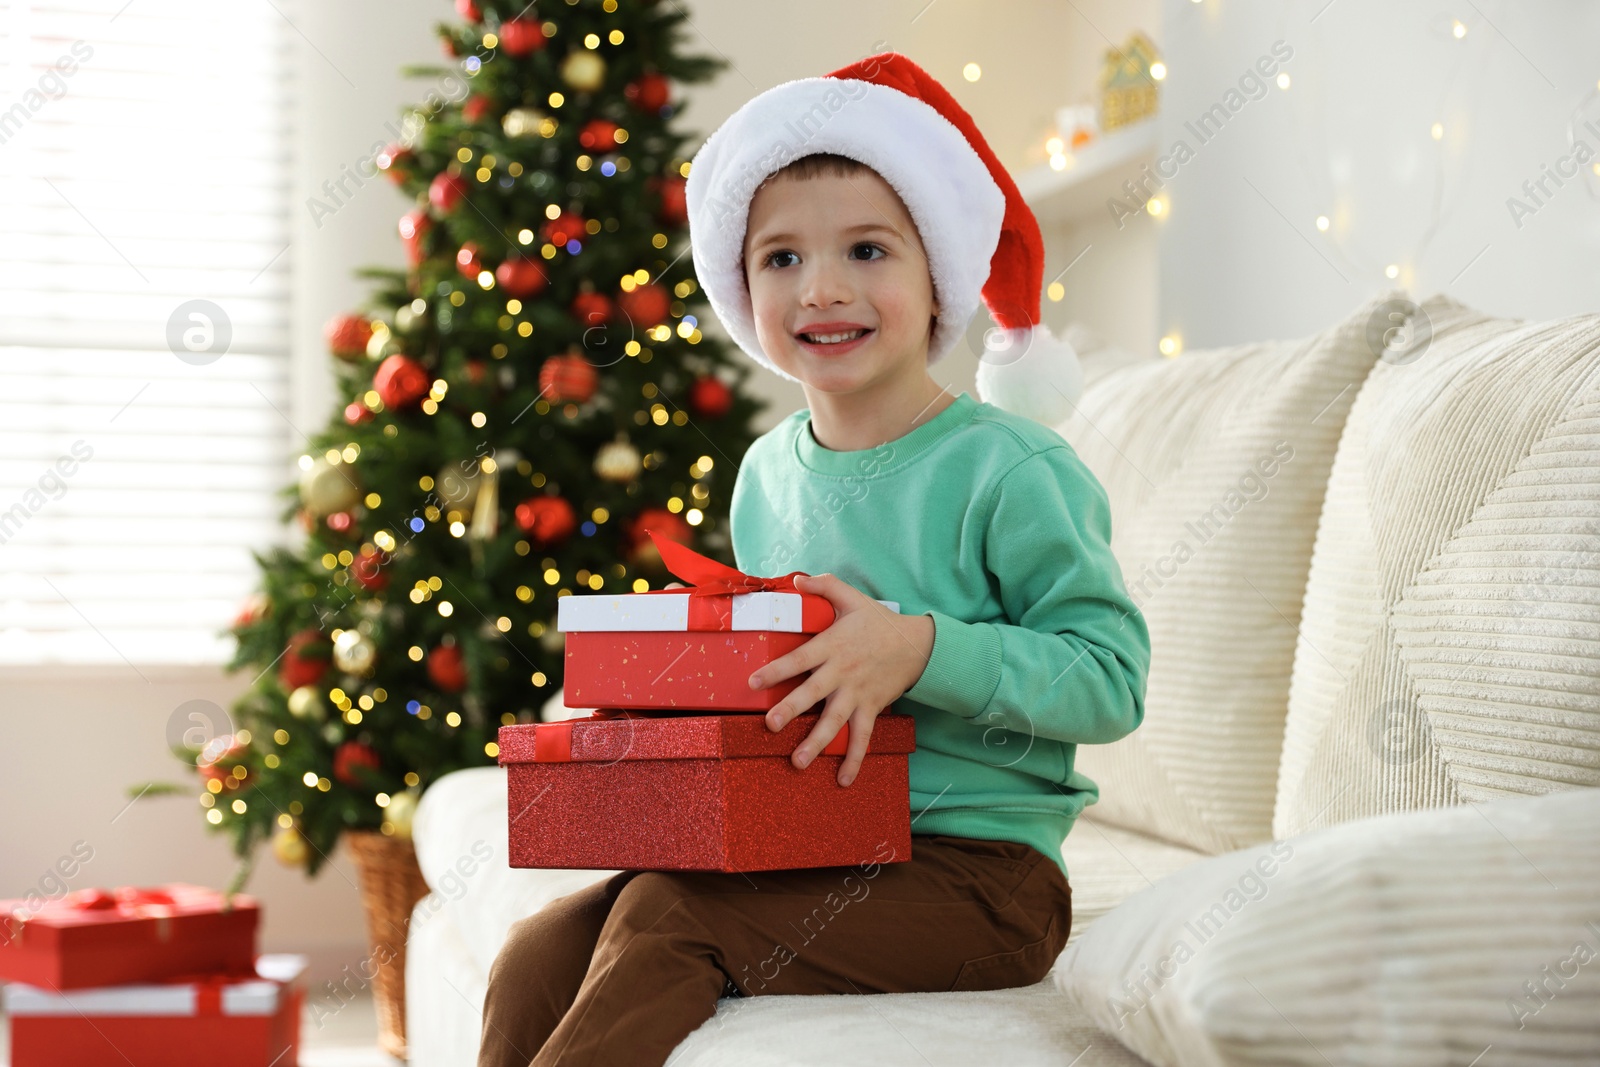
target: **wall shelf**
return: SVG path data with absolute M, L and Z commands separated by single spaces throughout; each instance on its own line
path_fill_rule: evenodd
M 1075 153 L 1068 154 L 1068 166 L 1058 172 L 1046 162 L 1015 175 L 1016 186 L 1043 226 L 1074 222 L 1098 213 L 1110 218 L 1106 204 L 1111 197 L 1126 197 L 1121 183 L 1136 176 L 1143 165 L 1154 162 L 1158 153 L 1157 122 L 1152 118 L 1104 134 Z

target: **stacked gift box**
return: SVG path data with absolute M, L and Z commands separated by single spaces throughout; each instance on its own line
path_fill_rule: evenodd
M 255 954 L 260 905 L 253 898 L 238 894 L 229 897 L 205 887 L 176 883 L 157 887 L 80 890 L 51 901 L 0 900 L 0 978 L 10 1023 L 11 1067 L 99 1067 L 111 1063 L 147 1067 L 208 1067 L 222 1061 L 234 1067 L 295 1067 L 306 957 Z
M 512 867 L 748 871 L 882 862 L 889 846 L 896 862 L 911 858 L 907 754 L 914 749 L 913 717 L 886 711 L 875 720 L 862 766 L 849 787 L 836 782 L 850 736 L 847 723 L 805 769 L 795 768 L 789 756 L 817 725 L 821 703 L 772 732 L 763 715 L 805 681 L 803 673 L 761 690 L 750 689 L 748 677 L 829 627 L 836 613 L 827 598 L 795 590 L 796 572 L 775 579 L 750 576 L 652 533 L 664 563 L 688 588 L 619 595 L 568 595 L 558 602 L 558 629 L 565 634 L 563 701 L 570 707 L 597 708 L 588 718 L 501 727 L 498 760 L 508 771 L 509 856 Z

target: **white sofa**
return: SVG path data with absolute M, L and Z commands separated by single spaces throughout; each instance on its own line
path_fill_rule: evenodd
M 1175 360 L 1132 360 L 1072 331 L 1090 381 L 1075 417 L 1058 428 L 1104 483 L 1112 504 L 1114 548 L 1153 634 L 1146 722 L 1117 745 L 1080 747 L 1080 767 L 1100 784 L 1103 798 L 1080 819 L 1063 848 L 1075 899 L 1073 937 L 1052 975 L 1032 987 L 987 992 L 729 999 L 673 1053 L 673 1064 L 1003 1064 L 1438 1063 L 1503 1063 L 1600 1062 L 1600 965 L 1569 958 L 1595 905 L 1600 868 L 1600 787 L 1600 314 L 1540 324 L 1490 318 L 1440 295 L 1408 307 L 1390 290 L 1315 337 L 1191 352 Z M 484 767 L 445 776 L 423 795 L 413 833 L 431 895 L 414 912 L 407 961 L 407 1028 L 414 1067 L 463 1067 L 474 1062 L 487 972 L 512 921 L 610 872 L 507 869 L 505 772 Z M 1238 896 L 1234 885 L 1258 886 L 1226 928 L 1195 962 L 1170 962 L 1163 949 L 1188 936 L 1184 909 Z M 1276 844 L 1282 872 L 1264 882 L 1246 869 Z M 1449 910 L 1426 904 L 1469 876 L 1475 889 Z M 1520 916 L 1503 944 L 1495 915 Z M 1525 978 L 1550 994 L 1529 999 Z

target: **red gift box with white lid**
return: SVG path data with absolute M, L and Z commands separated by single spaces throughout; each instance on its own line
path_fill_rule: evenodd
M 16 981 L 63 990 L 154 980 L 181 974 L 250 971 L 254 964 L 260 907 L 254 897 L 236 893 L 230 900 L 217 890 L 182 882 L 146 888 L 83 889 L 35 906 L 24 900 L 0 900 L 0 981 Z
M 245 972 L 194 974 L 155 982 L 113 985 L 62 991 L 17 982 L 4 987 L 4 1001 L 11 1028 L 11 1067 L 105 1067 L 110 1064 L 127 1064 L 133 1067 L 212 1067 L 221 1062 L 233 1067 L 293 1067 L 298 1061 L 300 1017 L 305 995 L 303 976 L 307 961 L 303 955 L 260 955 Z
M 724 712 L 766 712 L 804 682 L 806 671 L 759 690 L 749 688 L 749 678 L 755 671 L 807 642 L 833 622 L 836 610 L 824 596 L 797 592 L 793 581 L 803 570 L 773 578 L 752 577 L 661 536 L 649 533 L 669 571 L 692 586 L 685 590 L 653 590 L 641 593 L 570 595 L 558 599 L 557 627 L 565 636 L 563 699 L 567 707 Z M 878 601 L 897 612 L 898 602 Z M 821 701 L 808 710 L 821 711 Z
M 820 714 L 808 711 L 773 732 L 762 717 L 742 715 L 654 715 L 602 710 L 586 718 L 500 727 L 498 762 L 508 770 L 509 866 L 531 868 L 749 871 L 906 861 L 911 858 L 907 754 L 915 748 L 914 718 L 888 711 L 875 719 L 862 765 L 849 786 L 836 781 L 848 744 L 849 724 L 802 770 L 793 766 L 789 755 L 814 729 Z

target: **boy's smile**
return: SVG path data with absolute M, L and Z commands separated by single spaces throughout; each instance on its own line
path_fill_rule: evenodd
M 920 234 L 900 198 L 880 175 L 867 169 L 848 178 L 829 174 L 800 180 L 786 174 L 762 185 L 751 202 L 743 255 L 758 337 L 765 352 L 779 368 L 800 381 L 819 425 L 858 422 L 865 413 L 898 411 L 916 399 L 915 411 L 925 406 L 933 384 L 927 374 L 928 345 L 938 307 Z

